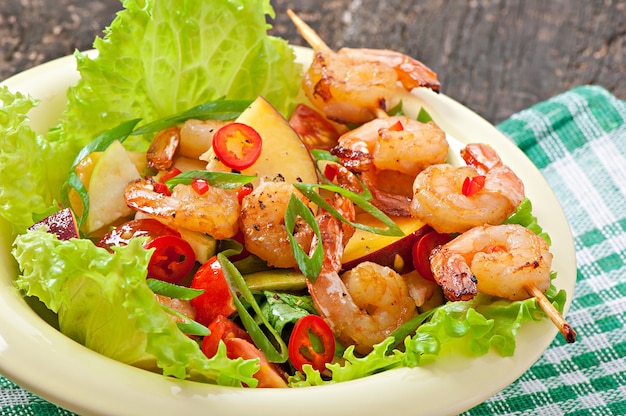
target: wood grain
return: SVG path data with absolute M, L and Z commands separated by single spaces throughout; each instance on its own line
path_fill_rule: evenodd
M 600 84 L 620 98 L 626 98 L 626 3 L 618 0 L 528 0 L 524 1 L 488 0 L 455 1 L 435 0 L 410 1 L 404 0 L 333 0 L 321 2 L 317 0 L 272 0 L 277 15 L 270 32 L 300 46 L 304 43 L 286 15 L 286 9 L 291 8 L 310 24 L 333 49 L 345 46 L 395 49 L 421 60 L 437 72 L 442 83 L 442 92 L 471 108 L 492 123 L 496 123 L 533 104 L 581 84 Z M 0 5 L 0 79 L 48 60 L 90 47 L 95 36 L 99 36 L 121 8 L 119 0 L 4 0 Z

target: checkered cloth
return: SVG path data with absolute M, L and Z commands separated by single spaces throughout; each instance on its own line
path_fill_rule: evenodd
M 626 103 L 618 100 L 604 89 L 596 86 L 581 86 L 523 111 L 500 124 L 498 128 L 515 141 L 543 173 L 562 204 L 574 234 L 578 267 L 577 284 L 567 319 L 579 333 L 576 343 L 567 345 L 559 335 L 536 364 L 511 385 L 485 402 L 466 412 L 465 416 L 490 415 L 626 415 L 626 242 Z M 72 414 L 42 400 L 0 377 L 0 415 L 70 415 Z

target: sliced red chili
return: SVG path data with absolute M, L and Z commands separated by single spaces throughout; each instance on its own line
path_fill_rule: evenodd
M 332 362 L 335 351 L 335 340 L 332 330 L 322 318 L 316 315 L 306 315 L 298 320 L 295 325 L 289 340 L 288 350 L 290 360 L 296 369 L 302 371 L 304 364 L 309 364 L 316 370 L 321 371 L 326 368 L 326 364 Z
M 404 126 L 402 124 L 400 120 L 398 120 L 398 121 L 389 127 L 388 130 L 393 131 L 402 131 L 404 130 Z
M 163 183 L 159 182 L 157 182 L 153 184 L 153 188 L 155 192 L 168 196 L 171 196 L 171 192 L 168 187 L 168 186 Z
M 245 124 L 234 122 L 221 127 L 214 135 L 212 141 L 212 145 L 216 155 L 223 164 L 232 169 L 239 170 L 245 169 L 253 165 L 260 156 L 262 148 L 262 141 L 261 137 L 255 129 Z
M 243 185 L 237 189 L 236 194 L 240 205 L 242 202 L 243 198 L 251 193 L 254 189 L 253 185 L 252 183 L 248 183 Z
M 471 177 L 470 176 L 466 177 L 463 183 L 462 187 L 462 191 L 463 195 L 469 197 L 474 195 L 481 190 L 484 186 L 486 177 L 482 175 Z
M 339 168 L 337 164 L 333 163 L 329 163 L 325 166 L 324 171 L 324 175 L 329 181 L 333 181 L 335 179 L 339 172 Z
M 431 231 L 422 236 L 413 246 L 412 255 L 414 266 L 418 273 L 426 280 L 434 281 L 435 280 L 431 270 L 429 258 L 433 249 L 448 242 L 452 239 L 449 234 L 439 233 L 435 231 Z
M 172 168 L 164 174 L 159 178 L 159 182 L 164 183 L 173 178 L 179 175 L 179 174 L 183 172 L 179 169 L 174 167 L 175 168 Z
M 148 241 L 144 246 L 147 249 L 155 249 L 150 259 L 148 267 L 148 277 L 176 284 L 180 282 L 192 270 L 195 263 L 195 254 L 189 243 L 181 238 L 173 235 L 163 235 Z
M 192 188 L 197 194 L 202 195 L 209 191 L 209 185 L 207 181 L 203 179 L 194 178 L 192 181 L 191 186 Z

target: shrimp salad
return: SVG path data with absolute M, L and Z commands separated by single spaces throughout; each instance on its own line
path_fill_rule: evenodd
M 49 322 L 72 339 L 110 358 L 169 377 L 236 387 L 300 387 L 348 381 L 400 367 L 413 367 L 439 358 L 444 344 L 475 357 L 494 349 L 504 356 L 514 355 L 516 331 L 525 322 L 551 318 L 571 343 L 576 334 L 558 315 L 566 296 L 552 285 L 550 241 L 535 219 L 522 181 L 489 145 L 476 141 L 461 150 L 462 166 L 450 164 L 448 136 L 424 110 L 416 119 L 405 115 L 399 96 L 416 88 L 440 89 L 436 73 L 417 60 L 394 51 L 363 49 L 331 50 L 291 13 L 315 52 L 310 66 L 302 68 L 284 41 L 267 35 L 266 15 L 274 16 L 268 0 L 232 2 L 194 1 L 174 16 L 172 1 L 149 0 L 144 6 L 128 0 L 103 39 L 97 39 L 98 58 L 76 54 L 81 80 L 68 91 L 68 106 L 57 125 L 44 135 L 33 132 L 26 114 L 37 101 L 2 87 L 3 118 L 0 193 L 8 202 L 1 207 L 2 220 L 11 224 L 15 240 L 12 253 L 20 269 L 15 285 L 25 297 L 39 301 L 54 314 Z M 151 38 L 166 23 L 179 30 Z M 189 51 L 173 51 L 158 42 L 189 47 Z

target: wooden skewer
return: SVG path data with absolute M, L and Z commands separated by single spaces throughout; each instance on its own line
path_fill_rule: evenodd
M 538 304 L 548 317 L 557 327 L 568 343 L 573 343 L 576 339 L 576 332 L 567 322 L 564 318 L 546 297 L 545 294 L 534 285 L 527 285 L 526 290 L 537 299 Z
M 308 44 L 315 50 L 321 50 L 330 51 L 332 50 L 318 35 L 313 28 L 312 28 L 306 23 L 291 9 L 287 9 L 287 13 L 296 27 L 298 31 Z

